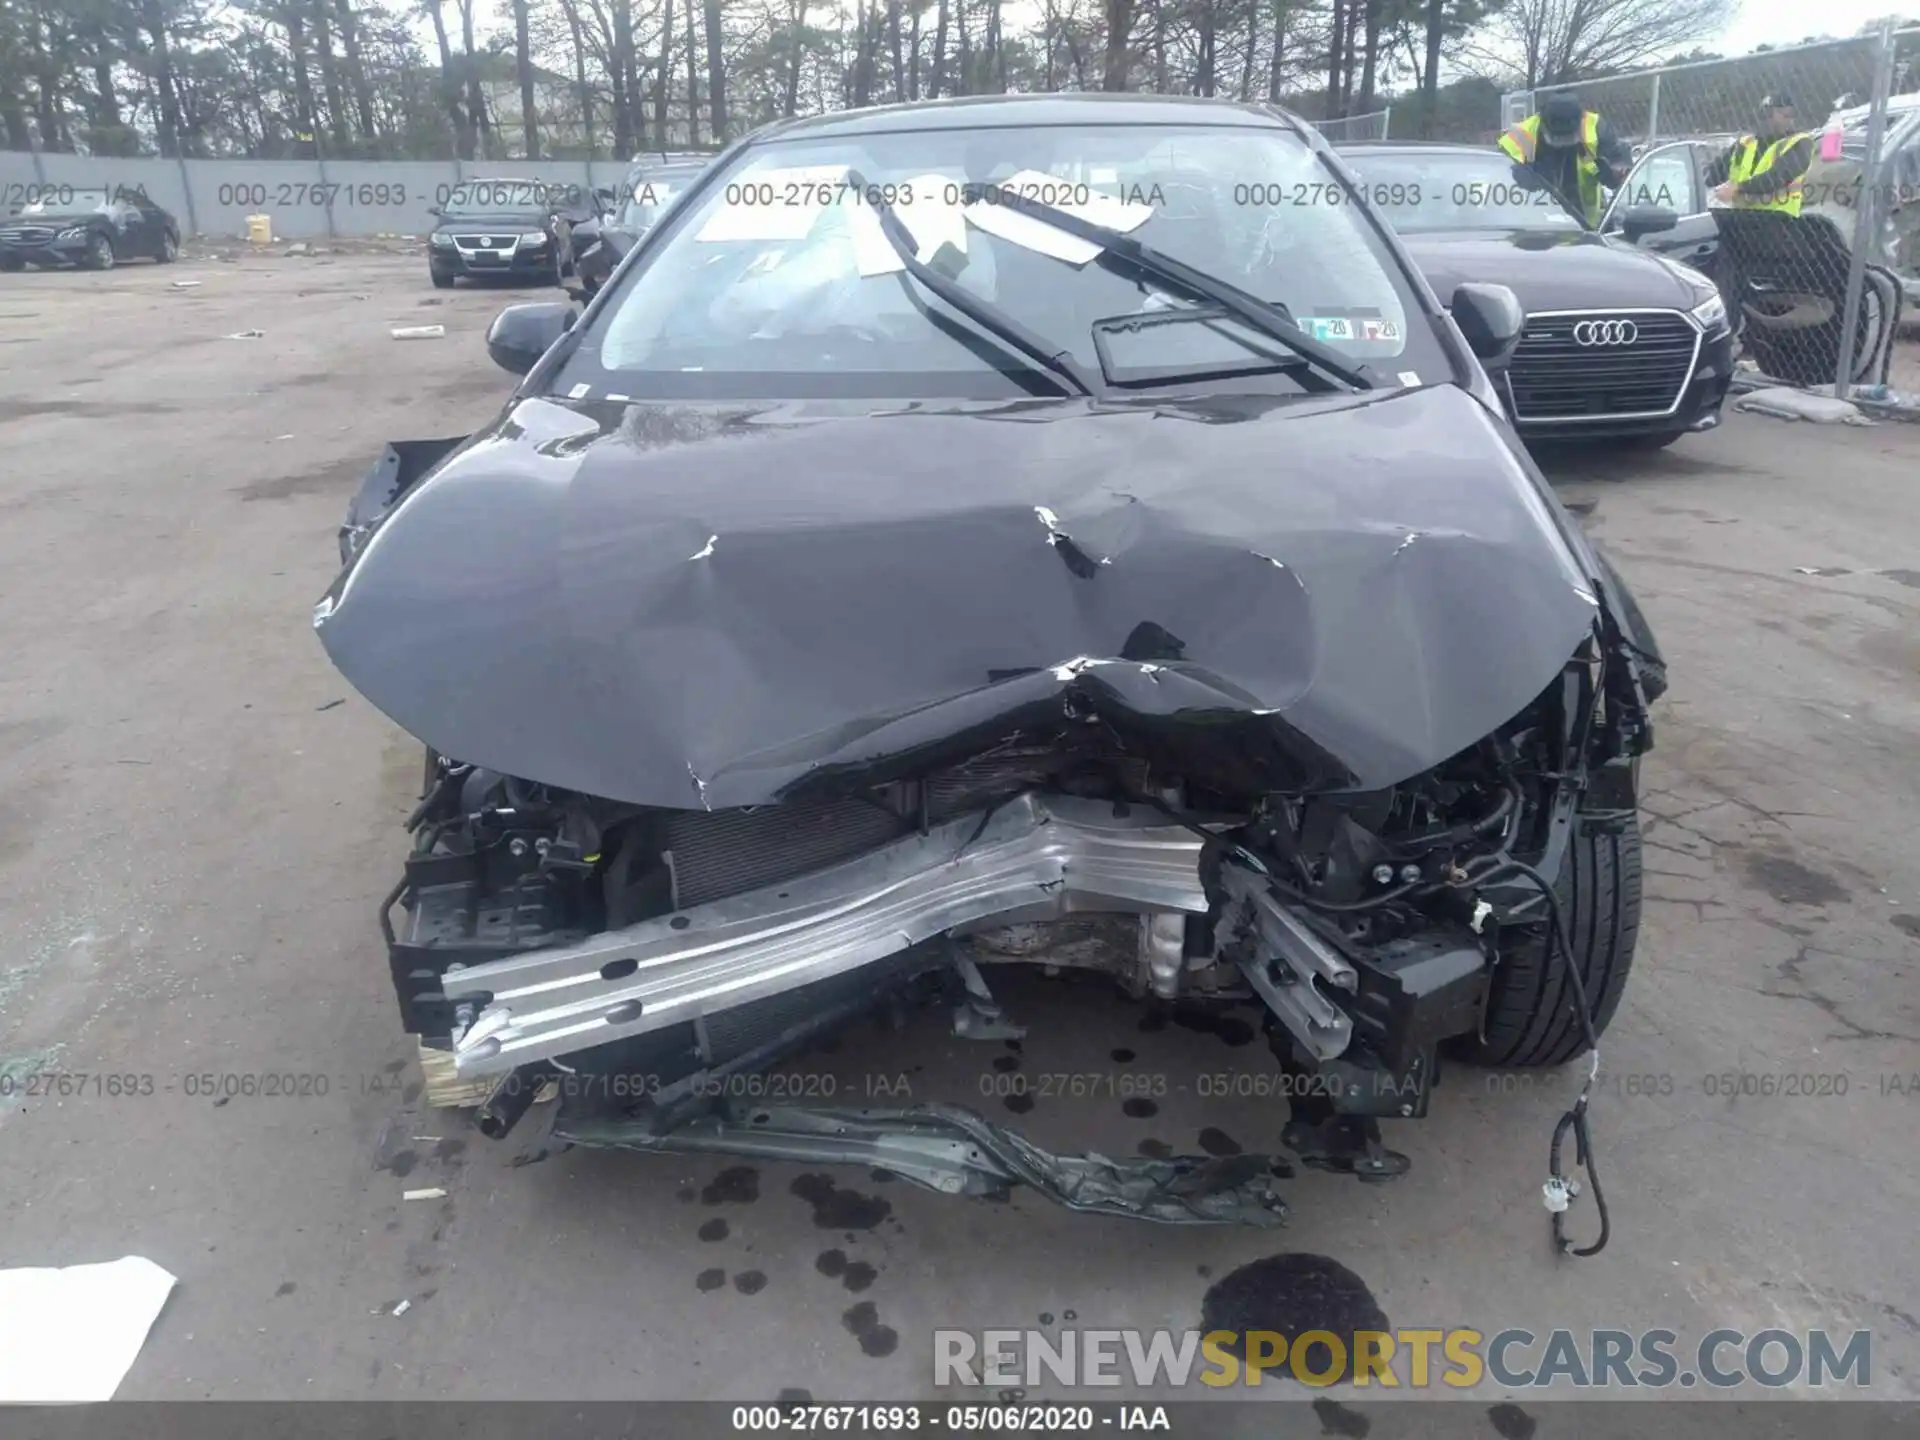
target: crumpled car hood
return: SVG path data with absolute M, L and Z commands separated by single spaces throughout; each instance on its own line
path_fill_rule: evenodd
M 1422 772 L 1481 738 L 1533 701 L 1591 630 L 1597 613 L 1588 566 L 1555 504 L 1487 412 L 1461 389 L 1446 385 L 1325 401 L 1246 397 L 1195 404 L 1026 401 L 814 419 L 776 405 L 701 407 L 523 400 L 406 495 L 315 609 L 315 628 L 342 675 L 395 722 L 444 755 L 613 800 L 686 808 L 763 804 L 834 783 L 896 778 L 946 752 L 958 759 L 1020 729 L 1103 723 L 1139 752 L 1174 757 L 1191 779 L 1258 789 L 1377 789 Z

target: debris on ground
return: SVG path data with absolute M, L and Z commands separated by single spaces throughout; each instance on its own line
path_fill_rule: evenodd
M 309 253 L 309 246 L 302 241 L 288 246 L 284 253 L 289 256 L 301 256 Z
M 194 288 L 202 285 L 203 281 L 195 279 L 171 281 L 171 288 L 178 290 Z
M 1920 421 L 1920 392 L 1898 389 L 1884 384 L 1852 386 L 1850 393 L 1854 402 L 1863 410 L 1874 416 L 1905 421 Z
M 403 1201 L 421 1201 L 445 1198 L 448 1192 L 442 1187 L 431 1187 L 418 1189 L 403 1191 Z
M 1874 424 L 1852 402 L 1832 396 L 1821 396 L 1790 387 L 1774 387 L 1753 391 L 1735 402 L 1737 409 L 1789 420 L 1803 420 L 1821 424 L 1839 423 L 1862 426 Z
M 111 1262 L 52 1268 L 0 1269 L 0 1406 L 21 1404 L 91 1403 L 110 1400 L 137 1356 L 177 1279 L 151 1260 L 131 1255 Z
M 427 326 L 397 327 L 391 330 L 392 337 L 398 340 L 436 338 L 441 338 L 446 335 L 445 325 L 425 325 Z
M 405 1314 L 411 1307 L 411 1301 L 408 1299 L 402 1299 L 393 1308 L 390 1312 L 391 1315 L 396 1317 Z
M 246 340 L 264 338 L 264 331 L 257 329 L 251 329 L 229 334 L 224 338 L 232 340 Z

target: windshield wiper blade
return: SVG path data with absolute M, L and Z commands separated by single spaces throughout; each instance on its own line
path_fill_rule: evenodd
M 1312 337 L 1279 315 L 1269 303 L 1229 282 L 1146 245 L 1121 232 L 1010 191 L 1000 191 L 992 201 L 1097 246 L 1158 279 L 1216 305 L 1236 319 L 1276 341 L 1353 390 L 1376 389 L 1376 380 L 1365 365 L 1356 365 L 1340 352 Z
M 996 305 L 963 289 L 954 281 L 918 259 L 918 247 L 893 208 L 858 172 L 848 171 L 848 185 L 871 204 L 883 234 L 911 276 L 955 310 L 1062 381 L 1074 392 L 1090 398 L 1096 394 L 1096 384 L 1071 356 L 1067 349 L 1045 339 Z

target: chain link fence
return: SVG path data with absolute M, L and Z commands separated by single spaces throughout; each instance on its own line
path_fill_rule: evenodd
M 1379 110 L 1358 115 L 1310 121 L 1329 141 L 1338 142 L 1369 140 L 1380 141 L 1390 138 L 1391 106 Z
M 1603 228 L 1622 228 L 1634 206 L 1671 212 L 1673 222 L 1638 242 L 1708 272 L 1719 286 L 1741 337 L 1742 351 L 1766 379 L 1848 395 L 1853 384 L 1885 384 L 1902 307 L 1920 300 L 1920 29 L 1886 26 L 1867 36 L 1508 94 L 1501 100 L 1505 125 L 1535 113 L 1550 94 L 1574 94 L 1585 109 L 1598 112 L 1633 154 L 1632 170 L 1611 198 Z M 1791 101 L 1792 125 L 1781 135 L 1769 129 L 1772 101 Z M 1780 171 L 1767 180 L 1769 152 Z

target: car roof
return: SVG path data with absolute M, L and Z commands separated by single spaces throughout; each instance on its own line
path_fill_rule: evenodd
M 880 106 L 777 122 L 756 133 L 754 139 L 836 136 L 920 131 L 1061 126 L 1080 124 L 1221 125 L 1273 129 L 1301 129 L 1299 122 L 1276 107 L 1201 97 L 1136 93 L 1073 92 L 1048 94 L 967 96 Z

